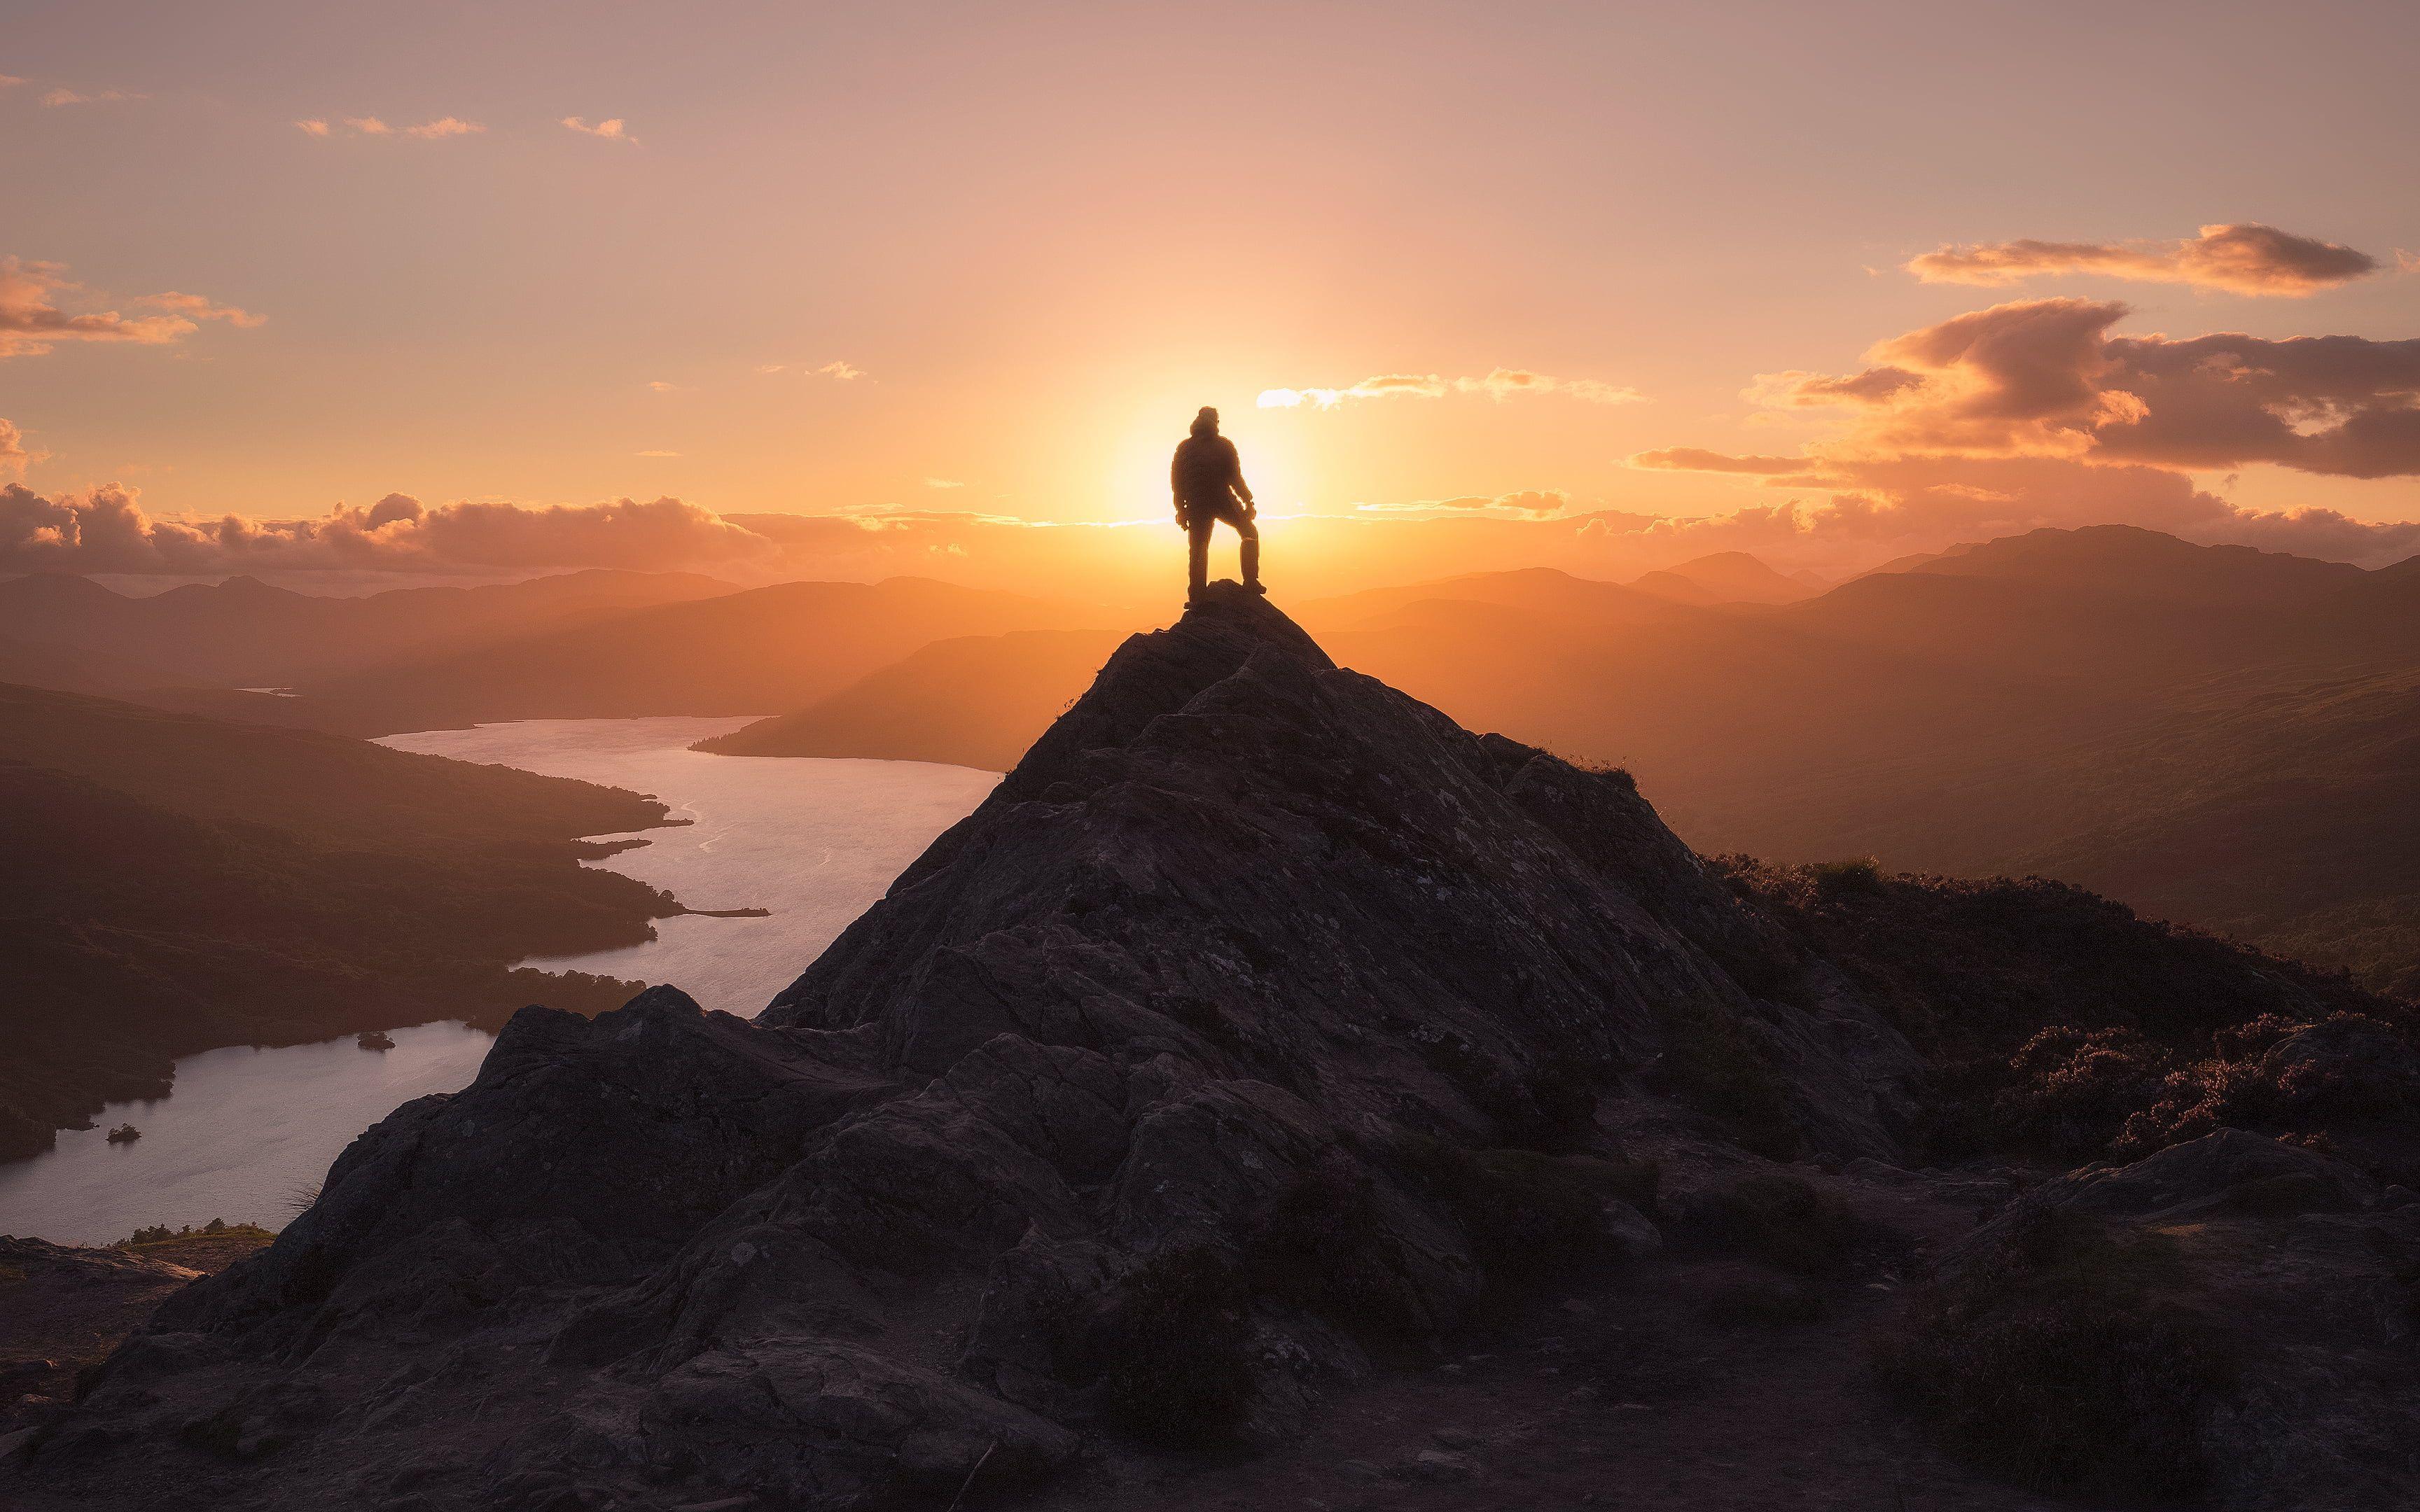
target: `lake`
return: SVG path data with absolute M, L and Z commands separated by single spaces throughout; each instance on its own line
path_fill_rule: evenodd
M 999 774 L 920 763 L 712 756 L 687 750 L 690 743 L 748 724 L 747 718 L 665 718 L 527 721 L 385 737 L 393 748 L 580 779 L 655 795 L 689 825 L 637 832 L 644 844 L 593 863 L 670 890 L 691 909 L 766 908 L 766 918 L 680 917 L 658 921 L 656 941 L 621 949 L 526 963 L 680 986 L 706 1007 L 752 1016 L 882 892 L 902 869 L 990 791 Z M 0 1166 L 0 1231 L 74 1243 L 107 1243 L 149 1224 L 200 1225 L 214 1217 L 280 1227 L 348 1142 L 406 1100 L 467 1085 L 492 1038 L 455 1022 L 395 1030 L 393 1051 L 363 1051 L 351 1037 L 297 1047 L 218 1049 L 178 1060 L 174 1092 L 164 1100 L 110 1103 L 91 1130 L 61 1132 L 54 1152 Z M 128 1121 L 144 1131 L 143 1139 L 112 1147 L 104 1131 Z

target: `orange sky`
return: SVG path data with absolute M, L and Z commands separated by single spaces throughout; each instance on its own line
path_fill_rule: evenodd
M 604 563 L 764 573 L 958 567 L 988 537 L 971 522 L 895 521 L 884 552 L 767 551 L 716 516 L 918 511 L 1063 522 L 1162 518 L 1166 454 L 1197 404 L 1220 405 L 1270 514 L 1493 516 L 1512 556 L 1605 572 L 1730 546 L 1825 572 L 2008 529 L 2111 518 L 2371 562 L 2420 551 L 2420 536 L 2360 527 L 2420 519 L 2420 320 L 2404 68 L 2420 38 L 2414 11 L 2376 6 L 1493 5 L 1038 6 L 84 4 L 19 4 L 0 45 L 0 569 L 509 571 Z M 347 532 L 158 533 L 161 519 L 316 520 L 394 495 L 420 501 Z M 1473 536 L 1417 530 L 1389 560 L 1453 571 Z M 1625 529 L 1618 563 L 1586 517 L 1603 510 L 1709 523 Z M 529 515 L 623 499 L 681 501 L 673 517 Z M 441 513 L 460 500 L 521 507 L 461 522 Z

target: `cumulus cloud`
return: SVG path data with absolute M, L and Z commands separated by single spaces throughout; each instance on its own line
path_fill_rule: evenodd
M 1627 465 L 1642 470 L 1696 471 L 1766 476 L 1805 473 L 1814 465 L 1805 456 L 1732 455 L 1698 448 L 1671 447 L 1637 453 L 1627 459 Z
M 808 376 L 829 377 L 837 381 L 850 381 L 864 376 L 863 370 L 844 360 L 835 360 L 820 364 L 773 363 L 757 364 L 755 371 L 761 374 L 769 375 L 794 372 Z
M 2241 508 L 2166 467 L 2084 462 L 2071 458 L 1904 456 L 1826 463 L 1823 475 L 1780 481 L 1835 490 L 1820 500 L 1795 499 L 1702 517 L 1661 519 L 1643 533 L 1686 543 L 1691 551 L 1745 550 L 1781 559 L 1825 561 L 1838 567 L 1869 564 L 1885 557 L 2036 530 L 2125 522 L 2209 544 L 2233 544 L 2378 565 L 2420 551 L 2420 521 L 2363 522 L 2330 509 L 2267 511 Z
M 2195 486 L 2187 471 L 2222 471 L 2260 461 L 2319 474 L 2368 478 L 2420 475 L 2420 340 L 2111 333 L 2129 312 L 2118 302 L 2055 299 L 2009 302 L 1961 315 L 1876 345 L 1864 370 L 1841 377 L 1795 370 L 1760 376 L 1749 396 L 1785 409 L 1831 408 L 1848 418 L 1844 431 L 1792 456 L 1740 455 L 1679 446 L 1637 454 L 1632 467 L 1748 477 L 1769 486 L 1829 495 L 1661 527 L 1749 551 L 1855 541 L 1914 550 L 2029 529 L 2117 521 L 2169 531 L 2187 537 L 2360 561 L 2391 559 L 2420 548 L 2420 524 L 2360 522 L 2334 510 L 2251 511 Z
M 367 508 L 342 506 L 321 518 L 278 521 L 230 516 L 201 521 L 154 517 L 143 511 L 136 491 L 116 485 L 44 497 L 13 483 L 0 487 L 0 572 L 56 570 L 140 574 L 200 574 L 260 570 L 366 569 L 396 571 L 548 570 L 597 566 L 648 569 L 765 562 L 779 554 L 772 541 L 697 506 L 670 497 L 644 502 L 625 499 L 590 506 L 535 506 L 490 502 L 459 502 L 430 507 L 406 495 L 391 494 Z
M 374 116 L 342 117 L 340 124 L 355 136 L 384 138 L 401 137 L 427 141 L 481 133 L 487 131 L 485 124 L 449 116 L 400 128 Z M 336 133 L 328 119 L 314 117 L 297 120 L 294 125 L 307 135 L 325 138 Z
M 0 472 L 8 472 L 22 475 L 24 469 L 32 459 L 32 455 L 25 444 L 21 428 L 15 423 L 0 418 Z
M 1572 501 L 1562 491 L 1531 489 L 1492 496 L 1459 496 L 1446 499 L 1398 502 L 1360 502 L 1353 506 L 1357 512 L 1377 514 L 1410 514 L 1487 512 L 1539 517 L 1562 514 Z
M 1646 396 L 1636 390 L 1595 379 L 1564 379 L 1524 369 L 1497 367 L 1482 377 L 1448 378 L 1436 374 L 1388 374 L 1373 377 L 1343 388 L 1272 388 L 1256 395 L 1259 409 L 1332 409 L 1346 401 L 1401 396 L 1437 398 L 1455 393 L 1482 394 L 1499 401 L 1517 394 L 1555 393 L 1590 403 L 1620 404 L 1645 402 Z
M 250 329 L 265 323 L 267 316 L 234 306 L 217 303 L 202 296 L 168 290 L 161 294 L 142 297 L 137 302 L 152 308 L 167 310 L 196 320 L 221 320 L 238 328 Z
M 627 131 L 626 120 L 619 117 L 608 118 L 591 124 L 577 115 L 561 118 L 560 124 L 571 131 L 607 140 L 637 145 L 637 139 Z
M 87 302 L 92 293 L 69 278 L 62 265 L 0 257 L 0 358 L 47 353 L 61 342 L 168 345 L 194 332 L 197 319 L 217 319 L 240 326 L 255 326 L 264 318 L 231 306 L 219 305 L 199 296 L 172 292 L 140 298 L 135 302 L 163 313 L 132 316 L 107 309 L 70 313 L 59 301 Z
M 108 89 L 86 94 L 66 86 L 52 88 L 41 97 L 41 103 L 47 107 L 60 107 L 91 103 L 115 102 L 142 100 L 147 97 L 140 93 L 118 89 Z
M 2207 469 L 2267 462 L 2315 473 L 2367 478 L 2420 473 L 2420 341 L 2340 336 L 2269 338 L 2225 332 L 2182 338 L 2109 334 L 2129 310 L 2118 302 L 2055 299 L 2008 303 L 1965 314 L 1883 343 L 1868 354 L 1878 365 L 1842 378 L 1797 372 L 1763 376 L 1748 394 L 1770 406 L 1840 406 L 1855 417 L 1844 438 L 1810 448 L 1810 460 L 1898 455 L 2053 455 Z
M 680 386 L 666 380 L 649 380 L 645 386 L 653 392 L 660 393 L 678 391 Z
M 2250 296 L 2302 297 L 2366 276 L 2381 267 L 2377 258 L 2348 246 L 2293 234 L 2257 222 L 2203 225 L 2195 239 L 2109 243 L 2047 241 L 2029 239 L 2005 242 L 1946 246 L 1910 260 L 1905 268 L 1925 282 L 2006 287 L 2035 276 L 2085 273 L 2133 280 L 2179 284 Z

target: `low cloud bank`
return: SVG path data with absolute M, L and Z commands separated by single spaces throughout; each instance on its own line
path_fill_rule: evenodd
M 2178 284 L 2249 296 L 2301 297 L 2342 285 L 2381 270 L 2380 260 L 2349 246 L 2289 233 L 2256 222 L 2203 225 L 2195 238 L 2172 241 L 2067 242 L 2025 239 L 2003 242 L 1947 246 L 1913 258 L 1905 267 L 1922 281 L 2004 288 L 2039 275 L 2094 274 L 2130 280 Z
M 646 570 L 775 563 L 781 553 L 772 541 L 700 507 L 670 497 L 644 502 L 625 499 L 590 506 L 539 506 L 473 501 L 432 506 L 396 493 L 366 508 L 343 506 L 322 518 L 277 521 L 230 515 L 206 521 L 153 517 L 141 507 L 136 491 L 114 485 L 44 498 L 17 484 L 0 487 L 0 570 L 143 574 L 198 574 L 287 570 L 364 569 L 403 572 L 614 567 Z

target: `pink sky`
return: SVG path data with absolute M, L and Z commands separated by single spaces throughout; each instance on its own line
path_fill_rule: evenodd
M 109 485 L 147 518 L 317 519 L 391 496 L 546 507 L 666 498 L 712 517 L 908 510 L 1070 522 L 1162 517 L 1166 454 L 1197 404 L 1220 405 L 1270 513 L 1402 516 L 1408 503 L 1498 517 L 1570 565 L 1591 511 L 1717 518 L 1669 542 L 1734 545 L 1822 569 L 2007 528 L 2107 517 L 2366 560 L 2420 548 L 2354 524 L 2420 519 L 2420 432 L 2411 429 L 2420 291 L 2397 249 L 2420 246 L 2405 68 L 2420 46 L 2420 12 L 2380 6 L 1501 5 L 1039 6 L 85 4 L 18 5 L 0 44 L 0 567 L 126 564 L 57 549 Z M 427 527 L 390 512 L 360 563 L 433 568 Z M 664 566 L 737 565 L 728 531 L 694 551 L 648 516 Z M 626 552 L 583 517 L 561 565 Z M 942 567 L 966 526 L 915 537 Z

